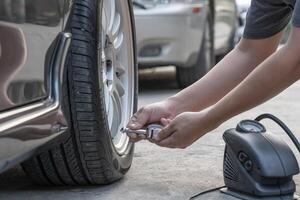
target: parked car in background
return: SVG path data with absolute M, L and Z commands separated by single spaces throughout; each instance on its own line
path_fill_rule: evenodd
M 251 4 L 251 0 L 236 0 L 237 4 L 238 11 L 239 17 L 239 27 L 237 33 L 239 39 L 242 38 L 245 27 L 246 22 L 246 18 L 248 10 Z
M 0 0 L 0 173 L 20 162 L 25 171 L 37 183 L 45 185 L 86 185 L 111 183 L 121 178 L 130 169 L 134 148 L 134 143 L 130 142 L 128 136 L 119 130 L 127 124 L 130 117 L 136 111 L 137 101 L 137 67 L 135 49 L 135 38 L 134 23 L 131 0 Z
M 234 47 L 236 39 L 236 31 L 238 26 L 237 11 L 235 0 L 133 0 L 134 4 L 134 11 L 136 20 L 137 40 L 137 48 L 139 67 L 143 68 L 172 65 L 176 66 L 177 74 L 177 79 L 180 87 L 186 87 L 193 83 L 207 73 L 214 64 L 215 56 L 224 55 Z

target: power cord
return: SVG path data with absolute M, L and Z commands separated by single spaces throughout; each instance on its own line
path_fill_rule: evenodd
M 278 118 L 275 116 L 271 114 L 263 114 L 259 116 L 254 120 L 256 121 L 260 121 L 264 119 L 270 119 L 279 125 L 287 134 L 294 144 L 300 153 L 300 144 L 296 137 L 295 136 L 292 132 L 287 126 L 287 125 Z
M 191 197 L 189 200 L 192 200 L 202 195 L 212 192 L 225 188 L 227 186 L 222 186 L 220 187 L 219 187 L 207 190 L 197 194 Z

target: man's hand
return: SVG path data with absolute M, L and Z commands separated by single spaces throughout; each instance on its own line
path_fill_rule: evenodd
M 140 129 L 146 126 L 151 123 L 160 123 L 164 125 L 165 125 L 165 121 L 160 121 L 164 118 L 172 119 L 175 117 L 176 113 L 174 102 L 171 102 L 167 100 L 160 102 L 156 103 L 146 106 L 142 108 L 136 113 L 133 115 L 128 124 L 127 127 L 134 130 Z M 135 134 L 128 135 L 132 141 L 136 142 L 144 138 Z
M 192 144 L 198 139 L 210 131 L 216 128 L 220 124 L 217 124 L 215 120 L 209 119 L 205 110 L 201 112 L 186 112 L 179 115 L 172 120 L 166 119 L 162 119 L 162 124 L 166 125 L 164 129 L 154 138 L 154 142 L 158 145 L 163 147 L 174 148 L 186 148 Z

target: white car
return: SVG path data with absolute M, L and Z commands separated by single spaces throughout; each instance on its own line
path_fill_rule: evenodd
M 137 41 L 137 48 L 139 67 L 152 67 L 174 65 L 177 69 L 177 79 L 180 87 L 185 87 L 193 83 L 208 72 L 214 64 L 215 56 L 224 55 L 234 47 L 238 23 L 237 10 L 235 0 L 134 0 L 134 12 L 136 21 Z
M 239 25 L 237 36 L 238 34 L 238 38 L 242 38 L 245 26 L 247 13 L 249 8 L 251 4 L 251 0 L 236 0 L 237 3 L 238 13 L 239 11 L 240 26 Z

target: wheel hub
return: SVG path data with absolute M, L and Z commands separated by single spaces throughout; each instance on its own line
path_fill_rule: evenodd
M 113 48 L 113 45 L 108 35 L 107 34 L 106 39 L 105 46 L 102 53 L 103 57 L 102 62 L 103 60 L 103 79 L 106 83 L 107 86 L 111 91 L 113 87 L 113 83 L 116 81 L 113 79 L 117 78 L 113 75 L 117 74 L 115 68 L 116 58 L 116 54 Z

